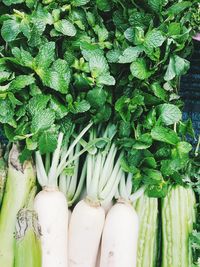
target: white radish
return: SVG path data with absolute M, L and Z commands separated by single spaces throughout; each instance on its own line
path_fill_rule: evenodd
M 116 150 L 114 144 L 109 151 L 107 146 L 104 151 L 98 150 L 96 155 L 92 154 L 88 154 L 86 163 L 87 171 L 86 183 L 87 195 L 85 199 L 80 201 L 75 207 L 72 213 L 69 229 L 69 267 L 95 267 L 102 233 L 105 220 L 105 209 L 100 205 L 110 203 L 117 189 L 120 178 L 120 157 L 118 157 L 117 161 L 114 165 L 114 161 L 116 157 Z M 95 132 L 92 132 L 90 137 L 95 139 L 90 142 L 95 141 L 96 137 Z M 113 166 L 109 166 L 111 162 Z M 108 133 L 109 126 L 107 130 Z M 108 141 L 109 135 L 107 139 Z
M 69 229 L 69 267 L 95 267 L 98 250 L 105 219 L 105 212 L 103 208 L 98 204 L 91 203 L 89 200 L 85 199 L 80 201 L 75 207 L 72 213 Z
M 68 226 L 70 223 L 72 213 L 71 209 L 68 209 Z
M 86 128 L 85 127 L 72 143 L 67 150 L 62 147 L 63 139 L 63 133 L 60 132 L 58 138 L 57 147 L 53 153 L 52 158 L 49 153 L 46 156 L 45 166 L 44 167 L 43 159 L 39 151 L 36 152 L 36 167 L 38 181 L 44 190 L 38 193 L 34 201 L 34 208 L 38 214 L 38 217 L 41 228 L 42 235 L 41 239 L 42 251 L 42 267 L 68 267 L 68 206 L 66 197 L 58 188 L 58 178 L 71 161 L 73 161 L 85 151 L 85 148 L 72 158 L 69 158 L 71 152 L 87 130 L 91 127 L 90 123 Z
M 34 208 L 37 212 L 42 234 L 41 238 L 42 246 L 42 267 L 67 267 L 68 261 L 67 253 L 68 235 L 68 230 L 66 226 L 68 225 L 68 211 L 66 198 L 62 192 L 58 191 L 58 189 L 48 187 L 39 192 L 35 199 L 34 204 Z
M 113 205 L 113 200 L 110 201 L 104 204 L 102 204 L 102 206 L 104 209 L 106 214 L 107 214 Z
M 138 236 L 138 232 L 139 226 L 138 217 L 132 205 L 125 201 L 118 201 L 110 210 L 107 215 L 103 232 L 101 250 L 100 267 L 136 267 L 137 244 Z

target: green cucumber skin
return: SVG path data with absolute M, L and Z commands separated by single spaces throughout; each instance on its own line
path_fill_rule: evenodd
M 162 237 L 163 241 L 162 250 L 162 267 L 192 267 L 192 255 L 191 250 L 189 244 L 189 236 L 192 231 L 195 220 L 195 207 L 196 203 L 195 196 L 193 190 L 189 188 L 185 188 L 181 186 L 175 186 L 170 188 L 168 195 L 163 199 L 162 204 Z
M 150 198 L 144 195 L 138 200 L 137 201 L 135 207 L 138 214 L 140 223 L 139 234 L 138 242 L 137 263 L 137 267 L 156 267 L 157 259 L 157 241 L 158 219 L 158 199 L 154 198 Z

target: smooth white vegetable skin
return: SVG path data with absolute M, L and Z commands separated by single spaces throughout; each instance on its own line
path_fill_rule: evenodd
M 72 212 L 69 208 L 68 210 L 68 226 L 69 226 L 71 218 Z
M 38 214 L 38 217 L 41 228 L 42 234 L 41 238 L 42 248 L 42 267 L 67 267 L 68 265 L 68 232 L 68 211 L 67 202 L 64 194 L 59 191 L 55 189 L 49 189 L 47 188 L 38 193 L 34 201 L 34 208 Z
M 102 207 L 89 204 L 89 202 L 85 200 L 81 200 L 75 207 L 72 213 L 70 221 L 69 232 L 69 267 L 95 267 L 97 256 L 99 246 L 104 224 L 105 220 L 105 212 Z
M 112 207 L 113 205 L 113 201 L 112 200 L 107 203 L 102 205 L 102 206 L 104 209 L 106 213 L 107 214 Z
M 138 217 L 134 209 L 130 204 L 126 203 L 116 203 L 110 210 L 107 215 L 103 232 L 101 250 L 100 267 L 136 267 L 137 243 L 139 226 Z

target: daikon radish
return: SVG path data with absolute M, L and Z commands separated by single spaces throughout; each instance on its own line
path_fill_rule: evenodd
M 131 204 L 123 200 L 123 201 L 119 200 L 110 210 L 107 215 L 103 232 L 101 250 L 100 267 L 136 267 L 137 244 L 139 223 L 138 222 L 138 217 L 136 213 Z
M 114 165 L 114 159 L 116 159 L 116 149 L 114 145 L 112 145 L 109 150 L 106 145 L 106 149 L 99 150 L 96 155 L 89 153 L 87 159 L 87 175 L 86 180 L 87 196 L 76 205 L 72 213 L 69 229 L 69 267 L 95 267 L 97 258 L 98 251 L 105 220 L 105 210 L 101 205 L 105 200 L 105 204 L 111 201 L 117 189 L 120 177 L 119 173 L 120 171 L 120 158 L 117 158 L 117 161 Z M 106 134 L 102 137 L 110 141 L 112 138 Z M 90 138 L 95 140 L 96 135 L 92 132 Z
M 138 216 L 130 200 L 138 197 L 139 196 L 138 192 L 132 195 L 131 194 L 132 184 L 131 179 L 132 179 L 131 175 L 128 175 L 126 183 L 125 174 L 123 173 L 120 180 L 119 188 L 117 194 L 118 198 L 117 202 L 108 212 L 105 223 L 102 238 L 101 248 L 100 263 L 100 267 L 136 267 L 137 253 L 137 249 L 139 226 L 139 221 Z
M 66 196 L 59 190 L 58 185 L 58 178 L 69 163 L 71 159 L 67 160 L 71 152 L 79 141 L 86 131 L 90 128 L 91 124 L 89 124 L 79 135 L 64 154 L 62 145 L 63 141 L 63 133 L 59 134 L 57 147 L 53 154 L 51 164 L 49 164 L 49 160 L 45 161 L 45 168 L 44 166 L 42 158 L 39 151 L 36 152 L 36 161 L 37 177 L 39 182 L 43 189 L 43 190 L 38 193 L 34 201 L 34 208 L 37 212 L 42 234 L 41 238 L 42 252 L 42 267 L 68 267 L 68 208 Z M 85 150 L 79 152 L 78 156 L 85 151 Z M 50 159 L 49 155 L 47 159 Z

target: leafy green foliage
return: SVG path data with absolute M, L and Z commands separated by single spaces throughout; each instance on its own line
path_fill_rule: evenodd
M 32 151 L 39 149 L 42 154 L 51 152 L 56 148 L 58 132 L 62 131 L 69 137 L 73 130 L 86 123 L 90 120 L 97 124 L 103 123 L 110 120 L 116 124 L 118 130 L 116 140 L 120 149 L 124 149 L 124 156 L 121 164 L 124 170 L 133 174 L 133 183 L 135 190 L 144 184 L 148 187 L 148 195 L 154 197 L 164 197 L 169 183 L 185 183 L 184 175 L 191 151 L 191 146 L 186 140 L 187 135 L 194 137 L 194 132 L 190 121 L 185 122 L 181 120 L 181 109 L 182 105 L 177 90 L 179 77 L 187 72 L 189 65 L 188 57 L 192 48 L 192 37 L 199 28 L 199 21 L 198 0 L 190 1 L 153 0 L 132 1 L 84 0 L 62 1 L 5 0 L 0 3 L 0 26 L 1 30 L 0 45 L 0 123 L 4 128 L 5 133 L 10 141 L 21 141 L 24 147 L 22 158 L 30 157 Z

